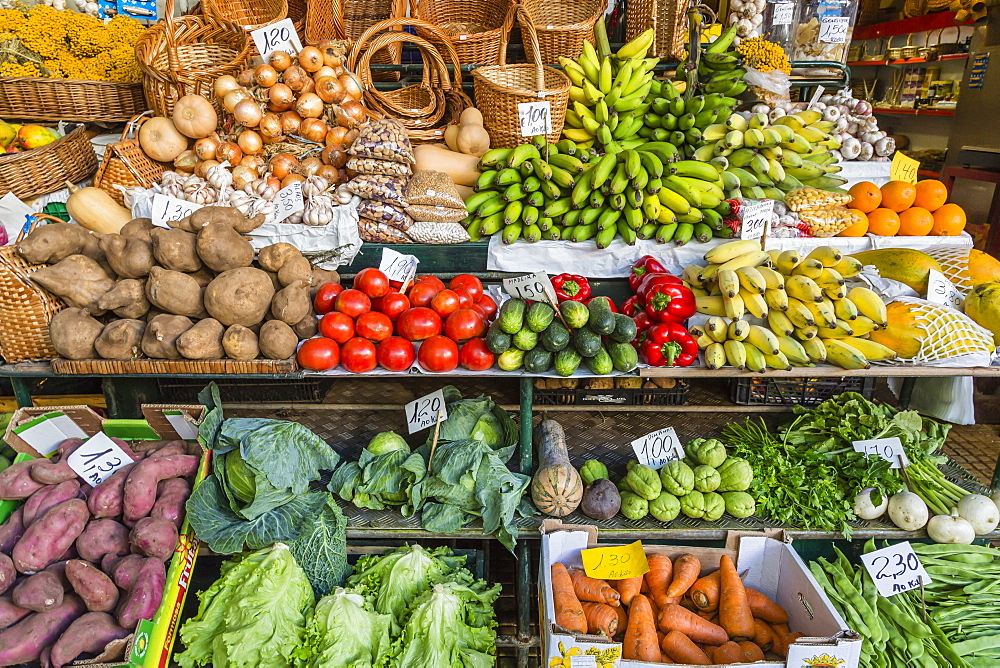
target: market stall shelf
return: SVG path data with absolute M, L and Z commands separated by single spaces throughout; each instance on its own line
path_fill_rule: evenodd
M 299 368 L 294 358 L 283 360 L 258 359 L 252 360 L 219 359 L 205 360 L 174 360 L 152 359 L 118 360 L 97 359 L 89 360 L 70 360 L 57 358 L 52 361 L 52 371 L 58 374 L 107 376 L 105 375 L 159 375 L 175 373 L 190 374 L 218 374 L 222 375 L 265 374 L 292 374 Z

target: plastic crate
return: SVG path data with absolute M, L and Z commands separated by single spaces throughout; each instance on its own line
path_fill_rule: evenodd
M 856 392 L 870 400 L 874 394 L 876 379 L 868 377 L 816 378 L 775 378 L 765 377 L 738 378 L 730 380 L 730 400 L 734 403 L 744 405 L 791 405 L 814 406 L 845 392 Z
M 262 402 L 266 403 L 309 402 L 319 402 L 322 397 L 320 381 L 308 379 L 303 380 L 281 379 L 232 379 L 216 378 L 215 381 L 219 388 L 221 396 L 226 403 L 241 403 Z M 207 385 L 210 379 L 202 380 L 190 379 L 169 379 L 159 378 L 158 383 L 162 401 L 166 403 L 189 403 L 196 402 L 198 393 Z
M 683 405 L 688 401 L 689 387 L 688 382 L 679 380 L 674 388 L 608 389 L 534 389 L 533 404 L 540 405 L 612 406 L 667 405 Z

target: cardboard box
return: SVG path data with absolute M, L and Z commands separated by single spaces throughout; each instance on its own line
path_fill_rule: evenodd
M 182 440 L 197 442 L 197 425 L 205 411 L 203 406 L 178 405 L 150 405 L 141 407 L 145 420 L 106 420 L 86 406 L 73 406 L 18 409 L 12 418 L 4 439 L 19 453 L 15 461 L 22 461 L 40 456 L 39 450 L 53 451 L 46 445 L 59 433 L 76 430 L 88 437 L 101 432 L 128 441 L 177 440 L 178 432 L 194 435 Z M 167 566 L 166 582 L 160 607 L 151 619 L 141 621 L 133 635 L 126 640 L 124 659 L 110 662 L 100 662 L 101 657 L 82 663 L 67 664 L 71 666 L 85 665 L 89 668 L 165 668 L 170 665 L 170 657 L 198 550 L 198 544 L 193 530 L 185 518 L 174 554 Z M 0 522 L 4 521 L 22 503 L 17 501 L 0 501 Z M 208 475 L 210 453 L 205 450 L 194 483 L 200 482 Z M 25 434 L 25 428 L 40 427 L 33 432 Z M 189 421 L 193 431 L 186 428 Z
M 777 668 L 806 666 L 824 655 L 844 663 L 829 663 L 840 668 L 857 668 L 860 656 L 861 638 L 849 629 L 782 532 L 776 530 L 765 534 L 730 532 L 726 548 L 644 545 L 645 552 L 664 554 L 672 558 L 688 553 L 698 556 L 703 565 L 703 575 L 716 570 L 721 556 L 727 554 L 736 561 L 738 571 L 743 575 L 745 584 L 766 594 L 788 611 L 790 630 L 807 634 L 792 645 L 787 661 L 771 654 L 768 661 L 749 664 L 757 668 Z M 555 625 L 551 589 L 551 564 L 561 562 L 568 567 L 582 567 L 580 552 L 584 548 L 609 546 L 616 543 L 599 543 L 597 527 L 580 525 L 563 525 L 559 520 L 545 520 L 542 525 L 542 544 L 539 573 L 540 609 L 542 636 L 543 665 L 551 666 L 554 659 L 570 659 L 562 665 L 567 668 L 588 665 L 604 668 L 634 668 L 663 665 L 620 658 L 621 644 L 603 636 L 573 635 Z M 587 654 L 594 656 L 595 661 L 587 662 Z

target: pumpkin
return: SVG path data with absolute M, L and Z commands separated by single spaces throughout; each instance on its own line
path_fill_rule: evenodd
M 188 142 L 187 137 L 180 133 L 169 118 L 163 117 L 154 117 L 143 123 L 139 130 L 138 137 L 141 148 L 148 156 L 154 160 L 162 162 L 171 162 L 187 148 Z
M 480 157 L 490 149 L 490 138 L 484 127 L 482 114 L 476 109 L 471 107 L 461 112 L 459 130 L 455 135 L 455 143 L 459 152 Z
M 67 181 L 67 186 L 70 192 L 66 205 L 67 211 L 73 219 L 83 227 L 102 234 L 116 234 L 120 232 L 121 228 L 132 220 L 131 213 L 119 204 L 105 191 L 95 187 L 80 188 Z
M 174 111 L 172 117 L 172 122 L 177 131 L 189 138 L 198 139 L 207 137 L 216 130 L 218 120 L 216 111 L 210 102 L 200 95 L 191 94 L 181 97 L 175 104 Z
M 583 496 L 583 487 L 582 480 L 578 472 L 570 463 L 563 428 L 555 420 L 543 420 L 536 429 L 536 441 L 539 457 L 539 465 L 532 479 L 531 486 L 531 498 L 537 509 L 544 514 L 554 517 L 563 517 L 572 513 L 580 506 Z

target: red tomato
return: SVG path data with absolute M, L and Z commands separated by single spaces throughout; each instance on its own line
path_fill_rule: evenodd
M 482 307 L 478 304 L 474 304 L 468 308 L 472 310 L 481 316 L 484 320 L 487 318 L 486 313 Z
M 367 339 L 356 336 L 343 345 L 342 349 L 343 365 L 345 369 L 353 373 L 364 373 L 373 370 L 377 365 L 377 356 L 376 345 Z
M 333 310 L 336 298 L 343 292 L 344 288 L 340 283 L 324 283 L 316 293 L 313 304 L 316 314 L 323 315 Z
M 430 275 L 424 275 L 419 277 L 414 281 L 417 283 L 427 283 L 435 287 L 438 291 L 443 290 L 447 287 L 440 278 Z
M 429 283 L 423 282 L 417 282 L 409 290 L 408 296 L 411 306 L 428 306 L 434 298 L 443 288 L 440 289 Z
M 486 323 L 480 315 L 471 309 L 461 309 L 449 315 L 445 321 L 444 326 L 444 334 L 455 341 L 461 341 L 482 336 L 486 330 Z
M 370 267 L 362 270 L 355 276 L 353 286 L 357 289 L 365 293 L 368 297 L 373 298 L 381 297 L 389 293 L 390 290 L 389 281 L 386 275 L 377 268 Z
M 453 290 L 458 297 L 460 306 L 463 309 L 470 308 L 475 302 L 475 300 L 471 293 L 464 289 L 457 288 Z
M 416 307 L 403 312 L 396 320 L 397 334 L 411 341 L 423 340 L 441 333 L 442 329 L 442 319 L 432 309 L 424 307 Z
M 371 307 L 371 302 L 368 296 L 359 290 L 353 289 L 346 289 L 336 298 L 335 305 L 336 311 L 343 313 L 353 318 L 357 317 L 364 313 L 369 311 Z
M 377 362 L 385 369 L 396 372 L 405 372 L 412 366 L 416 356 L 413 344 L 402 337 L 394 336 L 381 341 L 377 348 Z
M 487 370 L 493 366 L 495 358 L 494 354 L 489 350 L 483 338 L 473 338 L 461 346 L 459 354 L 459 362 L 464 368 L 475 371 L 483 371 Z
M 454 290 L 459 289 L 463 289 L 469 292 L 472 296 L 475 302 L 484 294 L 483 286 L 479 278 L 470 274 L 460 274 L 451 279 L 448 285 L 449 288 Z
M 431 302 L 430 307 L 443 318 L 460 309 L 461 305 L 458 295 L 454 291 L 445 289 L 438 293 Z
M 340 349 L 337 343 L 329 338 L 317 337 L 304 341 L 297 352 L 297 360 L 302 367 L 313 370 L 328 370 L 336 367 L 340 361 Z
M 320 321 L 318 327 L 320 334 L 342 345 L 355 336 L 355 324 L 353 319 L 349 316 L 343 313 L 337 312 L 329 312 Z
M 385 314 L 373 311 L 370 311 L 358 317 L 355 324 L 356 331 L 358 336 L 377 342 L 381 341 L 390 337 L 393 332 L 393 324 L 390 318 Z
M 404 311 L 410 308 L 410 300 L 404 295 L 397 292 L 391 292 L 383 297 L 373 300 L 373 310 L 386 314 L 393 322 Z
M 429 338 L 420 345 L 417 356 L 418 362 L 424 370 L 431 372 L 444 372 L 454 370 L 458 364 L 458 347 L 456 343 L 447 337 L 438 335 Z
M 484 293 L 480 299 L 476 303 L 476 305 L 482 308 L 485 313 L 486 320 L 490 320 L 494 318 L 497 312 L 497 305 L 494 299 L 488 294 Z

